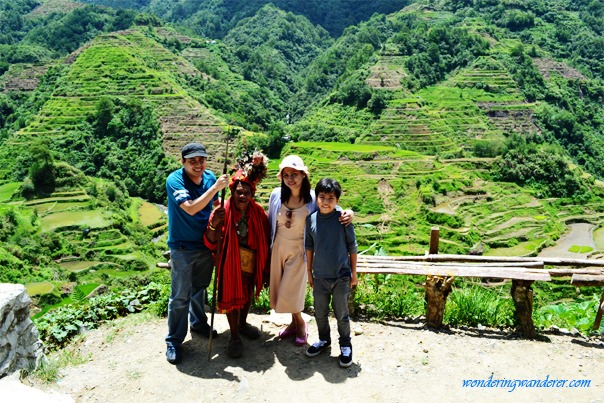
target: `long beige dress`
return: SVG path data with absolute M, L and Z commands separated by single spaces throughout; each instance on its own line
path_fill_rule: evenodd
M 304 236 L 305 226 L 308 209 L 305 205 L 292 211 L 291 224 L 290 228 L 286 227 L 287 218 L 286 213 L 289 209 L 282 204 L 278 212 L 276 233 L 273 245 L 271 260 L 270 287 L 270 296 L 271 306 L 277 313 L 297 313 L 303 311 L 305 299 L 307 278 L 307 271 L 305 259 Z

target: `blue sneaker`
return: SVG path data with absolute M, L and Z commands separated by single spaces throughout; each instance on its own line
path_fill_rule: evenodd
M 341 367 L 348 367 L 352 365 L 352 347 L 350 346 L 342 346 L 341 348 L 340 346 L 341 354 L 339 357 L 339 363 Z
M 171 364 L 175 365 L 179 363 L 182 359 L 182 355 L 180 350 L 181 349 L 173 346 L 173 345 L 169 345 L 167 346 L 166 357 L 167 361 Z
M 330 342 L 328 341 L 326 341 L 320 340 L 316 342 L 306 350 L 305 354 L 309 357 L 314 357 L 318 355 L 330 346 Z

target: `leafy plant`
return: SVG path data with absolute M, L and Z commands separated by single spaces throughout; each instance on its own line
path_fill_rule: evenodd
M 88 305 L 70 305 L 56 309 L 37 319 L 36 323 L 40 336 L 51 350 L 65 345 L 83 329 L 94 329 L 102 322 L 142 310 L 146 306 L 159 298 L 164 287 L 156 283 L 152 283 L 138 290 L 125 290 L 119 293 L 108 293 L 92 299 Z
M 589 333 L 593 324 L 599 303 L 599 298 L 597 294 L 592 294 L 589 298 L 581 300 L 547 305 L 538 309 L 534 312 L 535 320 L 535 324 L 542 328 L 547 328 L 553 325 L 563 328 L 569 329 L 574 328 L 585 334 Z M 602 331 L 603 324 L 599 330 Z

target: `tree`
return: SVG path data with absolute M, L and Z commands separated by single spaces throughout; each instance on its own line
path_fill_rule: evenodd
M 54 163 L 54 159 L 50 150 L 50 140 L 45 138 L 41 138 L 34 143 L 30 149 L 30 161 L 32 161 L 29 171 L 29 176 L 34 186 L 36 193 L 41 194 L 49 194 L 53 192 L 56 186 L 56 171 Z

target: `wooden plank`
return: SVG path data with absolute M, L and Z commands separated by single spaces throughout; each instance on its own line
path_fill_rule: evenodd
M 604 260 L 584 259 L 572 259 L 544 257 L 511 257 L 489 256 L 461 255 L 441 254 L 432 254 L 434 255 L 412 256 L 388 256 L 366 255 L 358 255 L 371 260 L 414 261 L 441 262 L 481 262 L 485 263 L 492 262 L 542 262 L 546 265 L 559 266 L 592 267 L 604 267 Z
M 357 265 L 357 273 L 384 274 L 428 275 L 433 276 L 458 277 L 481 277 L 508 279 L 528 280 L 551 281 L 550 275 L 545 271 L 541 272 L 531 271 L 523 267 L 500 267 L 494 266 L 489 268 L 466 266 L 444 266 L 426 264 L 422 266 L 416 265 L 408 265 L 404 263 L 400 263 L 395 267 L 366 267 L 361 265 Z
M 487 263 L 471 264 L 477 267 L 491 268 L 496 267 L 524 267 L 531 271 L 540 271 L 544 270 L 549 273 L 551 277 L 570 277 L 575 274 L 590 275 L 604 275 L 604 270 L 597 268 L 580 268 L 544 269 L 543 262 L 511 262 L 509 263 Z M 401 261 L 367 259 L 360 255 L 358 263 L 358 267 L 367 268 L 381 267 L 382 268 L 395 268 L 400 266 Z M 430 264 L 444 267 L 451 266 L 459 266 L 460 263 L 440 262 Z M 423 266 L 427 264 L 426 262 L 406 261 L 405 264 Z
M 571 280 L 571 284 L 579 287 L 584 286 L 604 286 L 604 275 L 593 275 L 577 274 L 573 274 Z
M 402 263 L 398 261 L 386 260 L 381 260 L 367 259 L 362 256 L 358 256 L 357 265 L 362 265 L 369 268 L 374 266 L 385 267 L 398 267 L 402 264 L 419 266 L 423 267 L 429 265 L 442 267 L 457 266 L 455 267 L 462 266 L 458 263 L 446 262 L 427 263 L 427 262 L 410 261 Z M 485 267 L 483 268 L 496 267 L 517 267 L 539 269 L 544 269 L 544 265 L 543 262 L 520 262 L 498 263 L 481 263 L 469 265 L 465 265 L 463 266 Z
M 585 275 L 604 275 L 604 270 L 600 269 L 582 268 L 578 269 L 547 269 L 551 277 L 569 277 L 576 274 Z

